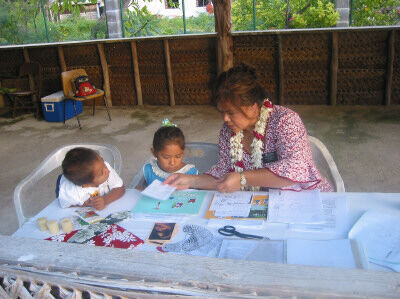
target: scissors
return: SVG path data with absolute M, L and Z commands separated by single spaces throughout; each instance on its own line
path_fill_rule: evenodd
M 228 225 L 218 229 L 218 233 L 224 236 L 236 236 L 241 238 L 250 239 L 264 239 L 264 237 L 255 235 L 245 234 L 238 232 L 234 226 L 233 226 Z

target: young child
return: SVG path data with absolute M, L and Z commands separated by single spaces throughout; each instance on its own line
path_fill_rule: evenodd
M 147 186 L 157 179 L 162 182 L 173 173 L 193 174 L 197 175 L 198 171 L 193 164 L 186 164 L 182 162 L 184 155 L 185 141 L 183 133 L 177 126 L 166 119 L 164 119 L 161 127 L 155 132 L 153 140 L 153 146 L 151 150 L 154 156 L 152 160 L 143 167 L 144 176 L 146 181 Z
M 67 152 L 62 164 L 63 174 L 60 179 L 58 196 L 59 202 L 62 208 L 66 208 L 72 206 L 92 206 L 98 210 L 104 209 L 107 205 L 123 196 L 125 192 L 125 188 L 122 180 L 113 168 L 106 162 L 104 162 L 100 155 L 95 151 L 91 149 L 82 147 L 77 147 Z

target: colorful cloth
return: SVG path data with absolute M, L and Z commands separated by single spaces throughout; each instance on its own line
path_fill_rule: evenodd
M 144 243 L 144 241 L 138 237 L 116 224 L 109 225 L 105 223 L 98 223 L 90 225 L 83 229 L 79 230 L 75 230 L 67 234 L 62 234 L 56 235 L 46 239 L 46 240 L 60 242 L 65 242 L 82 244 L 86 244 L 96 246 L 100 246 L 118 248 L 129 249 L 133 249 L 137 246 Z
M 172 174 L 173 173 L 170 173 L 166 172 L 159 167 L 156 159 L 152 159 L 149 163 L 145 164 L 142 171 L 146 181 L 146 184 L 149 185 L 156 179 L 162 181 L 160 182 L 166 181 L 164 180 Z M 180 173 L 197 175 L 198 174 L 198 170 L 196 168 L 193 164 L 186 164 L 185 166 L 175 172 L 176 173 Z
M 281 189 L 298 191 L 318 188 L 321 191 L 332 192 L 333 188 L 325 178 L 319 172 L 314 163 L 310 146 L 308 142 L 308 136 L 305 127 L 297 113 L 285 107 L 275 105 L 268 120 L 265 133 L 263 159 L 263 167 L 280 177 L 286 178 L 294 182 L 294 184 Z M 225 123 L 220 132 L 219 141 L 219 158 L 217 163 L 206 173 L 214 177 L 219 178 L 232 171 L 231 167 L 230 148 L 230 139 L 233 133 Z M 244 149 L 243 156 L 244 170 L 248 170 L 252 168 L 252 163 L 251 154 Z

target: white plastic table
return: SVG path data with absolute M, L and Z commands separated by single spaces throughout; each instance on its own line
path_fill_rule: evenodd
M 322 199 L 333 198 L 338 201 L 341 200 L 345 201 L 347 209 L 345 220 L 340 230 L 330 232 L 314 230 L 301 230 L 293 228 L 290 225 L 281 223 L 271 223 L 265 222 L 261 225 L 251 226 L 246 225 L 237 227 L 240 232 L 264 236 L 278 240 L 294 238 L 321 240 L 332 239 L 340 239 L 347 238 L 347 234 L 353 225 L 365 211 L 372 209 L 376 210 L 385 209 L 391 209 L 400 210 L 400 193 L 320 193 Z M 175 222 L 181 227 L 185 224 L 196 224 L 204 226 L 218 236 L 218 228 L 225 224 L 229 224 L 230 220 L 223 220 L 226 222 L 219 225 L 209 224 L 207 219 L 202 218 L 214 192 L 208 191 L 200 212 L 198 216 L 176 216 L 165 218 L 161 216 L 154 215 L 145 219 L 143 217 L 137 218 L 134 213 L 131 218 L 118 223 L 122 227 L 144 240 L 147 238 L 155 222 Z M 26 237 L 38 239 L 45 239 L 51 236 L 49 232 L 41 232 L 36 223 L 36 219 L 40 217 L 45 217 L 60 220 L 65 217 L 72 217 L 76 208 L 72 208 L 62 209 L 59 205 L 58 200 L 54 200 L 53 202 L 26 223 L 12 235 L 16 237 Z M 98 213 L 104 217 L 114 212 L 132 210 L 140 196 L 140 191 L 133 189 L 127 189 L 125 195 L 120 199 L 112 203 Z M 156 251 L 155 246 L 145 243 L 134 250 L 145 250 Z M 185 235 L 181 232 L 174 237 L 173 242 L 178 241 Z M 372 265 L 371 268 L 380 269 Z

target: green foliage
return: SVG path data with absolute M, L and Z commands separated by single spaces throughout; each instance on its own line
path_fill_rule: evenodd
M 328 1 L 318 0 L 315 6 L 312 6 L 303 13 L 301 14 L 294 14 L 293 17 L 292 26 L 295 28 L 307 28 L 330 27 L 335 26 L 340 17 L 339 13 L 334 9 L 334 4 Z
M 52 34 L 51 41 L 63 41 L 84 40 L 93 39 L 92 30 L 96 25 L 100 28 L 96 31 L 97 35 L 93 38 L 105 38 L 105 22 L 97 24 L 97 20 L 93 20 L 87 19 L 83 17 L 70 15 L 70 17 L 55 23 L 51 23 L 51 27 L 50 32 L 54 33 Z
M 353 11 L 352 26 L 366 26 L 389 25 L 395 25 L 400 23 L 400 4 L 399 0 L 353 0 Z
M 96 4 L 97 0 L 57 0 L 51 3 L 50 9 L 55 15 L 69 11 L 74 17 L 79 16 L 81 12 L 85 12 L 85 9 L 84 4 L 88 2 L 92 4 Z
M 151 15 L 146 6 L 139 8 L 138 5 L 132 5 L 133 11 L 127 10 L 127 11 L 124 17 L 124 21 L 126 33 L 125 36 L 148 36 L 160 34 L 159 18 L 155 16 Z
M 335 11 L 334 6 L 329 0 L 256 0 L 256 29 L 259 30 L 287 28 L 306 28 L 329 27 L 334 26 L 339 19 L 339 13 Z M 233 29 L 238 31 L 245 30 L 253 30 L 253 0 L 235 0 L 232 4 L 232 19 Z M 289 1 L 289 10 L 288 8 Z
M 136 6 L 133 11 L 127 11 L 124 17 L 126 34 L 125 36 L 142 36 L 165 35 L 169 35 L 184 34 L 183 19 L 180 17 L 171 18 L 152 15 L 148 11 L 146 7 L 140 9 Z M 195 33 L 214 32 L 214 16 L 207 13 L 202 13 L 195 17 L 190 17 L 186 19 L 187 33 Z

